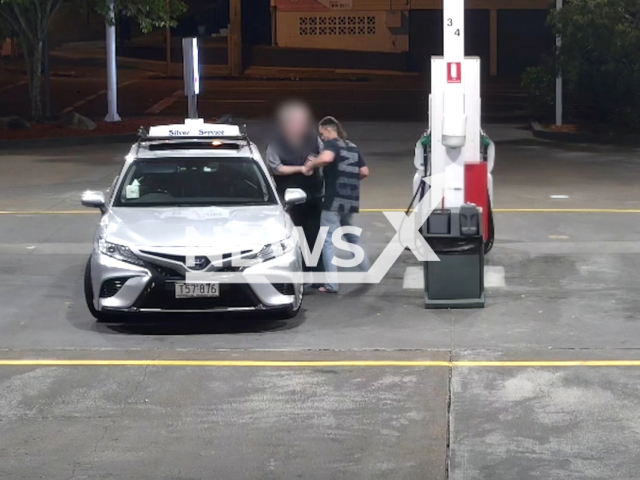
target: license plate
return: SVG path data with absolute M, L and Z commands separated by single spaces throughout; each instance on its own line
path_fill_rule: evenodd
M 193 283 L 175 282 L 175 298 L 187 298 L 210 297 L 220 297 L 219 284 L 217 283 Z

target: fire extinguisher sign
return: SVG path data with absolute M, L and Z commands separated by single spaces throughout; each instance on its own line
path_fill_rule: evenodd
M 447 83 L 461 83 L 461 63 L 457 62 L 448 62 L 447 65 Z

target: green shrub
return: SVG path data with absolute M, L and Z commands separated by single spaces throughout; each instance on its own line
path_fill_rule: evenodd
M 554 31 L 562 36 L 562 45 L 556 62 L 565 79 L 565 101 L 582 121 L 631 129 L 640 126 L 640 0 L 571 0 L 560 12 L 552 11 L 548 20 Z
M 537 67 L 530 67 L 525 70 L 522 76 L 521 84 L 527 95 L 527 105 L 529 110 L 535 119 L 541 121 L 547 121 L 551 119 L 553 115 L 555 102 L 555 77 L 549 69 L 542 66 Z

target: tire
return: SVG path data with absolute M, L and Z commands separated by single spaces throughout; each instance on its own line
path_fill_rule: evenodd
M 99 322 L 111 322 L 115 320 L 115 315 L 102 312 L 95 309 L 94 304 L 94 296 L 91 275 L 91 258 L 90 256 L 85 267 L 84 280 L 84 294 L 87 307 L 92 316 Z

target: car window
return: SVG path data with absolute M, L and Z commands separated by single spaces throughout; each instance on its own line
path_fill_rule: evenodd
M 115 200 L 115 206 L 172 206 L 261 205 L 277 203 L 271 187 L 259 165 L 252 158 L 177 158 L 137 160 L 132 164 L 124 177 Z

